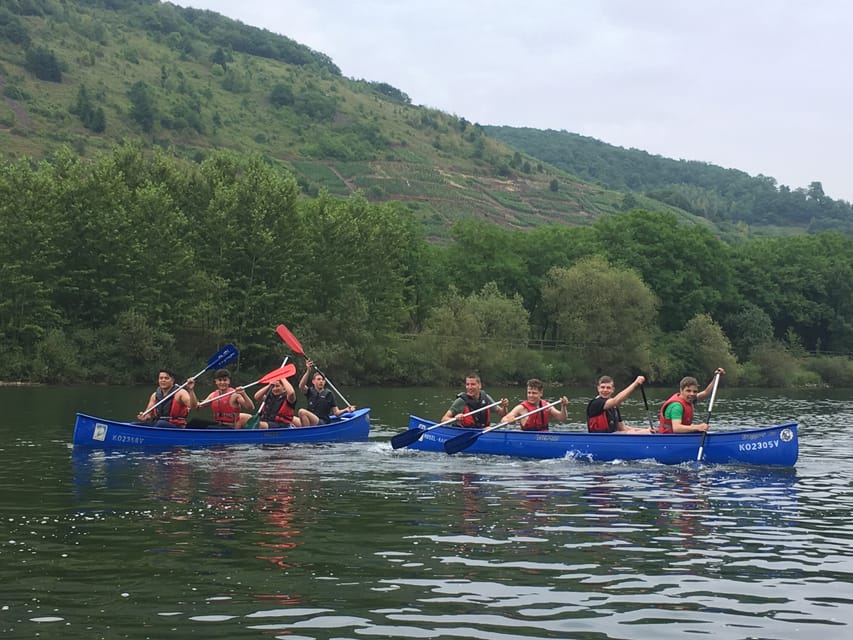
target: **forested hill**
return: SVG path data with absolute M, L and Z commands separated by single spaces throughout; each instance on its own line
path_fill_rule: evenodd
M 0 4 L 0 148 L 4 158 L 47 158 L 66 145 L 82 158 L 91 158 L 125 141 L 140 140 L 143 147 L 159 147 L 188 162 L 199 163 L 219 148 L 258 155 L 295 175 L 303 193 L 313 197 L 324 190 L 339 197 L 361 192 L 371 202 L 400 201 L 416 214 L 431 238 L 446 238 L 449 225 L 461 219 L 481 219 L 514 229 L 530 229 L 546 224 L 586 225 L 608 215 L 635 208 L 672 213 L 682 219 L 712 224 L 725 238 L 766 232 L 813 231 L 826 228 L 850 231 L 850 206 L 824 197 L 817 183 L 808 191 L 777 188 L 774 181 L 699 163 L 682 163 L 564 133 L 484 127 L 461 116 L 413 105 L 405 92 L 384 82 L 344 78 L 331 58 L 281 35 L 202 10 L 183 8 L 156 0 L 10 0 Z
M 159 147 L 188 162 L 201 163 L 215 148 L 256 155 L 293 174 L 308 197 L 325 190 L 338 197 L 361 192 L 372 202 L 401 201 L 425 224 L 429 237 L 446 237 L 449 225 L 463 218 L 484 219 L 510 228 L 529 229 L 552 223 L 582 225 L 621 210 L 623 194 L 585 182 L 518 152 L 488 136 L 480 126 L 461 117 L 414 105 L 404 92 L 386 83 L 346 78 L 327 56 L 279 35 L 209 12 L 148 0 L 16 0 L 0 3 L 0 148 L 6 159 L 25 156 L 42 160 L 66 145 L 83 158 L 93 158 L 122 141 L 141 140 L 143 148 Z M 669 210 L 683 219 L 693 216 L 641 196 L 639 204 L 648 210 Z
M 578 177 L 611 189 L 639 193 L 708 219 L 722 226 L 733 223 L 743 223 L 758 227 L 793 227 L 813 232 L 830 229 L 853 234 L 853 205 L 843 200 L 834 200 L 824 193 L 821 182 L 812 182 L 807 188 L 778 185 L 774 178 L 761 175 L 753 177 L 738 169 L 728 169 L 704 162 L 669 159 L 634 148 L 628 149 L 608 144 L 596 139 L 569 132 L 500 126 L 488 126 L 484 129 L 491 135 L 522 151 Z

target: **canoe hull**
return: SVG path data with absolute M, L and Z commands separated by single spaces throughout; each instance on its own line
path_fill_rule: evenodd
M 361 408 L 341 419 L 332 420 L 329 424 L 300 428 L 242 429 L 195 429 L 161 428 L 105 419 L 77 413 L 72 441 L 75 446 L 108 448 L 131 447 L 167 447 L 180 446 L 197 447 L 242 444 L 277 444 L 363 441 L 369 438 L 369 408 Z
M 559 431 L 533 432 L 497 429 L 480 435 L 463 453 L 485 455 L 499 455 L 529 458 L 567 458 L 603 462 L 618 460 L 653 460 L 666 464 L 679 464 L 696 460 L 702 434 L 635 434 L 564 432 Z M 746 464 L 791 467 L 796 463 L 798 456 L 798 424 L 790 423 L 762 428 L 731 431 L 710 431 L 706 438 L 702 462 L 714 464 Z M 424 451 L 445 452 L 444 442 L 472 430 L 442 425 L 427 432 L 408 448 Z M 437 423 L 410 415 L 409 429 L 428 428 Z

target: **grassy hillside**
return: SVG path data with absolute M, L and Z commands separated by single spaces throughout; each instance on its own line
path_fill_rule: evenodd
M 54 0 L 19 0 L 0 8 L 0 146 L 7 158 L 25 155 L 40 160 L 65 144 L 84 157 L 136 136 L 193 161 L 200 161 L 214 147 L 261 155 L 292 170 L 309 196 L 323 189 L 342 196 L 360 190 L 371 200 L 400 199 L 419 214 L 433 237 L 441 237 L 453 221 L 472 215 L 515 228 L 530 228 L 546 223 L 582 224 L 625 207 L 625 195 L 581 179 L 510 148 L 486 134 L 483 128 L 460 117 L 411 105 L 407 96 L 390 85 L 345 79 L 329 58 L 289 39 L 211 13 L 157 2 L 110 0 L 71 3 Z M 639 195 L 629 203 L 660 210 L 679 210 Z

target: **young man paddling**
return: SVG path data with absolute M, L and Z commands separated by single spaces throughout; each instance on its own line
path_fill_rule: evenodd
M 525 431 L 547 431 L 549 427 L 549 422 L 551 418 L 558 422 L 565 422 L 567 418 L 567 409 L 568 399 L 565 395 L 560 398 L 560 408 L 553 406 L 531 414 L 534 410 L 549 404 L 542 399 L 544 384 L 541 380 L 532 379 L 527 382 L 526 400 L 517 405 L 502 418 L 501 423 L 508 423 L 515 422 L 523 414 L 530 414 L 520 420 L 521 429 Z
M 645 382 L 645 376 L 638 376 L 630 385 L 614 396 L 615 388 L 614 380 L 609 376 L 601 376 L 597 383 L 597 396 L 587 404 L 587 419 L 588 431 L 592 433 L 599 432 L 650 433 L 650 428 L 637 428 L 626 425 L 622 419 L 619 407 L 630 395 L 636 388 Z
M 175 389 L 177 376 L 173 371 L 164 368 L 158 372 L 158 388 L 150 395 L 148 404 L 145 410 L 136 416 L 141 421 L 154 421 L 153 426 L 168 428 L 186 428 L 189 411 L 197 408 L 199 403 L 194 391 L 195 378 L 189 378 L 186 382 L 184 388 L 179 390 L 169 397 Z
M 252 414 L 241 412 L 241 408 L 250 411 L 254 408 L 254 403 L 242 387 L 232 388 L 230 372 L 226 369 L 218 369 L 214 375 L 215 390 L 208 395 L 203 402 L 210 402 L 213 413 L 214 421 L 228 427 L 235 428 L 242 428 L 250 418 Z
M 694 410 L 695 401 L 708 397 L 711 393 L 715 375 L 725 375 L 725 369 L 717 368 L 712 379 L 703 391 L 698 391 L 698 382 L 696 378 L 688 376 L 680 380 L 679 391 L 664 402 L 660 408 L 658 433 L 674 433 L 707 432 L 708 428 L 708 423 L 693 424 Z

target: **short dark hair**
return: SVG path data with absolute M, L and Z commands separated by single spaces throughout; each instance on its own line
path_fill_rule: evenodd
M 178 375 L 177 374 L 174 370 L 167 368 L 161 368 L 158 373 L 165 373 L 171 377 L 172 379 L 176 380 L 178 379 Z
M 527 381 L 527 387 L 541 391 L 544 389 L 544 383 L 540 380 L 535 378 Z
M 229 380 L 231 376 L 230 373 L 228 369 L 223 368 L 217 370 L 214 375 L 214 379 L 225 378 L 229 378 Z
M 679 384 L 679 390 L 682 390 L 688 386 L 699 386 L 698 380 L 694 377 L 690 376 L 685 376 L 687 377 L 682 378 Z

